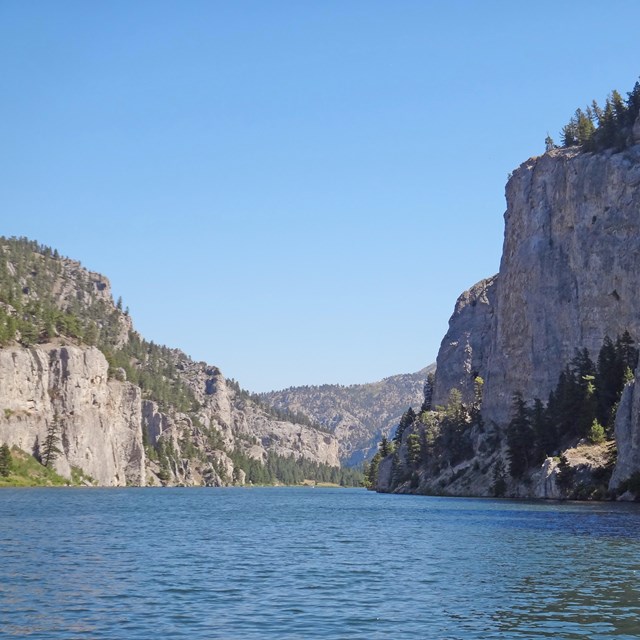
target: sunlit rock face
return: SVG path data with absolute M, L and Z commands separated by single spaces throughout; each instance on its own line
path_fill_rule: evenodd
M 25 349 L 20 347 L 0 349 L 0 401 L 4 410 L 0 418 L 0 440 L 31 453 L 43 447 L 49 425 L 55 424 L 60 452 L 54 463 L 55 470 L 67 478 L 71 478 L 71 467 L 77 467 L 99 484 L 105 486 L 141 485 L 145 479 L 145 460 L 142 439 L 140 389 L 132 384 L 108 378 L 108 364 L 102 353 L 96 348 L 68 346 L 62 347 L 42 345 L 36 348 Z
M 640 145 L 621 152 L 581 153 L 571 149 L 556 150 L 523 163 L 511 176 L 506 189 L 505 237 L 499 275 L 479 283 L 459 299 L 437 359 L 436 389 L 438 402 L 443 403 L 453 385 L 468 393 L 475 374 L 484 380 L 483 416 L 501 425 L 508 421 L 512 395 L 519 390 L 528 401 L 538 397 L 545 401 L 556 384 L 560 372 L 574 356 L 576 349 L 587 348 L 595 359 L 606 335 L 614 338 L 627 329 L 637 340 L 640 336 L 640 214 Z

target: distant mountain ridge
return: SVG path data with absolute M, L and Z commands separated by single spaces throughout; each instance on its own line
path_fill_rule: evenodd
M 411 406 L 417 410 L 423 402 L 425 382 L 428 374 L 435 371 L 435 363 L 414 373 L 394 375 L 376 382 L 346 386 L 335 384 L 293 387 L 287 389 L 259 394 L 264 401 L 278 409 L 306 415 L 309 419 L 322 425 L 338 439 L 340 460 L 347 466 L 357 465 L 371 457 L 376 451 L 377 443 L 383 435 L 388 436 L 394 431 L 403 413 Z

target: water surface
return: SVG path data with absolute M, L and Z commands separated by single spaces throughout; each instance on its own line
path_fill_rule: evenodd
M 406 638 L 469 639 L 506 638 L 640 638 L 640 509 L 635 505 L 531 502 L 379 495 L 364 491 L 301 488 L 203 489 L 5 489 L 0 492 L 0 637 L 128 639 L 171 638 L 181 639 Z

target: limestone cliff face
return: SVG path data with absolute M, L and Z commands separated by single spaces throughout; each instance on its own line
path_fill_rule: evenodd
M 20 347 L 0 349 L 0 440 L 30 453 L 43 446 L 49 425 L 57 422 L 60 454 L 53 465 L 62 476 L 71 477 L 71 466 L 81 469 L 97 483 L 106 486 L 143 485 L 145 481 L 145 459 L 142 440 L 140 390 L 133 385 L 108 378 L 108 365 L 102 353 L 95 348 L 63 347 L 41 345 L 36 348 L 26 349 Z
M 626 385 L 621 398 L 616 416 L 615 429 L 615 435 L 618 452 L 616 465 L 609 484 L 610 490 L 617 490 L 623 482 L 627 480 L 634 474 L 640 472 L 640 395 L 638 391 L 640 384 L 637 371 L 635 380 Z
M 487 358 L 490 351 L 495 308 L 495 301 L 497 285 L 497 275 L 480 282 L 469 290 L 460 295 L 456 303 L 454 312 L 449 322 L 449 329 L 442 341 L 437 360 L 433 400 L 433 405 L 446 405 L 449 392 L 455 388 L 461 391 L 463 401 L 470 403 L 473 399 L 474 378 L 485 375 L 487 364 Z
M 484 411 L 486 417 L 501 424 L 508 420 L 511 397 L 519 389 L 528 400 L 537 397 L 545 400 L 557 381 L 560 371 L 574 357 L 576 348 L 587 348 L 595 357 L 606 334 L 613 338 L 627 329 L 633 336 L 640 337 L 640 304 L 637 297 L 640 279 L 640 145 L 619 153 L 579 153 L 573 150 L 558 150 L 528 161 L 515 171 L 507 186 L 507 211 L 505 215 L 505 237 L 489 352 L 486 359 Z
M 468 392 L 474 372 L 485 378 L 483 415 L 501 426 L 508 422 L 512 396 L 520 390 L 528 401 L 537 397 L 546 400 L 564 366 L 574 357 L 576 349 L 586 347 L 595 358 L 606 334 L 613 338 L 627 330 L 634 336 L 640 336 L 640 304 L 637 297 L 640 281 L 640 145 L 621 152 L 581 153 L 572 149 L 556 150 L 525 162 L 513 174 L 506 187 L 505 237 L 499 276 L 481 282 L 459 299 L 437 359 L 436 396 L 440 404 L 454 385 Z
M 223 486 L 231 483 L 244 484 L 245 472 L 234 465 L 226 451 L 236 451 L 265 463 L 270 452 L 339 467 L 338 442 L 334 436 L 306 426 L 278 420 L 231 387 L 216 367 L 193 362 L 176 350 L 185 381 L 201 404 L 194 416 L 172 410 L 162 412 L 157 403 L 143 399 L 140 387 L 108 376 L 108 364 L 103 354 L 95 347 L 42 345 L 28 349 L 17 346 L 0 349 L 0 440 L 34 454 L 41 451 L 50 425 L 55 424 L 61 452 L 53 464 L 57 472 L 70 479 L 73 466 L 102 486 L 165 484 Z M 171 453 L 163 470 L 155 457 L 148 458 L 143 442 L 154 446 L 163 442 Z
M 338 443 L 335 437 L 302 424 L 297 424 L 276 418 L 228 382 L 219 369 L 205 364 L 192 362 L 184 367 L 183 375 L 201 406 L 199 417 L 204 424 L 214 426 L 222 433 L 230 450 L 239 449 L 256 458 L 266 459 L 268 451 L 284 456 L 292 455 L 296 458 L 304 458 L 332 466 L 339 466 Z
M 246 470 L 251 468 L 257 482 L 272 478 L 256 470 L 255 460 L 266 461 L 270 454 L 339 466 L 337 441 L 333 435 L 280 419 L 272 409 L 224 378 L 218 367 L 191 360 L 184 352 L 147 342 L 135 331 L 127 311 L 114 301 L 108 279 L 85 269 L 78 262 L 60 256 L 57 251 L 29 239 L 0 237 L 0 443 L 9 443 L 45 460 L 47 430 L 54 429 L 61 452 L 53 464 L 58 472 L 69 479 L 74 471 L 81 471 L 96 484 L 106 486 L 158 484 L 221 485 L 244 482 Z M 281 467 L 290 463 L 276 460 Z

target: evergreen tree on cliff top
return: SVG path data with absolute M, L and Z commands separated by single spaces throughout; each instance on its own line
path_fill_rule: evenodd
M 636 82 L 632 91 L 627 94 L 627 100 L 623 99 L 619 91 L 613 90 L 607 98 L 603 109 L 594 101 L 585 111 L 577 109 L 568 124 L 564 126 L 561 132 L 562 146 L 567 147 L 580 146 L 586 151 L 599 151 L 610 148 L 622 150 L 630 143 L 632 127 L 640 114 L 640 82 Z M 545 147 L 550 150 L 548 142 Z

